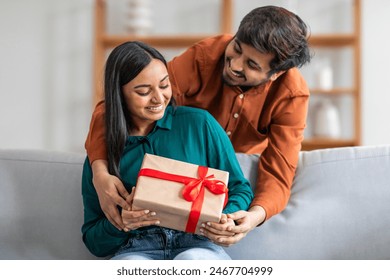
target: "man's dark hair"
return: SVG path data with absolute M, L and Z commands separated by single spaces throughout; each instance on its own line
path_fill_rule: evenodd
M 241 42 L 252 46 L 260 52 L 274 54 L 274 58 L 270 63 L 271 71 L 267 74 L 270 76 L 275 73 L 280 71 L 284 71 L 294 67 L 300 67 L 309 62 L 311 58 L 310 51 L 308 45 L 308 28 L 301 18 L 295 14 L 281 7 L 271 6 L 265 6 L 256 8 L 250 12 L 242 19 L 235 37 Z

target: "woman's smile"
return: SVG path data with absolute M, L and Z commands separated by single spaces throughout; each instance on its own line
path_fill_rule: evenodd
M 164 108 L 163 104 L 159 104 L 161 105 L 151 106 L 146 107 L 146 109 L 151 111 L 154 112 L 158 112 L 162 110 L 164 110 Z

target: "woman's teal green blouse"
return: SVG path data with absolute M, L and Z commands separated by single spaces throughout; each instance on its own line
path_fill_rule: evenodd
M 145 153 L 153 154 L 173 159 L 223 170 L 229 172 L 228 194 L 229 198 L 223 213 L 230 213 L 240 210 L 247 210 L 253 197 L 253 193 L 248 180 L 244 177 L 230 141 L 225 132 L 219 124 L 207 111 L 189 107 L 176 107 L 168 106 L 163 118 L 157 121 L 153 130 L 146 136 L 129 136 L 120 163 L 120 172 L 122 181 L 129 192 L 136 183 L 138 173 Z M 97 256 L 105 256 L 115 253 L 121 246 L 125 244 L 130 234 L 116 229 L 106 218 L 100 207 L 98 197 L 92 182 L 92 171 L 87 157 L 84 164 L 82 183 L 82 191 L 84 207 L 84 223 L 82 227 L 83 240 L 89 250 Z

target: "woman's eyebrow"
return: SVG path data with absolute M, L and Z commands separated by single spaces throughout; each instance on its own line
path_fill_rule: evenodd
M 161 82 L 167 79 L 168 77 L 169 79 L 169 75 L 167 75 L 162 79 L 159 81 Z
M 141 85 L 134 86 L 134 90 L 135 89 L 143 87 L 150 87 L 150 85 L 146 84 L 139 84 Z
M 150 87 L 150 85 L 148 84 L 139 84 L 141 85 L 134 86 L 134 90 L 135 89 L 143 87 Z M 165 77 L 160 80 L 160 82 L 162 82 L 168 78 L 169 78 L 169 75 L 166 75 Z

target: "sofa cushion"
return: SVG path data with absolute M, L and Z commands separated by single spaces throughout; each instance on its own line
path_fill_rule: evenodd
M 92 256 L 85 247 L 81 239 L 81 227 L 83 220 L 81 189 L 81 182 L 82 164 L 85 156 L 80 154 L 43 151 L 32 151 L 0 150 L 0 203 L 1 207 L 0 214 L 0 259 L 91 259 Z
M 228 248 L 228 252 L 233 258 L 240 259 L 390 259 L 390 146 L 371 147 L 363 147 L 326 149 L 300 153 L 299 163 L 292 189 L 290 200 L 285 210 L 251 232 L 239 243 Z M 257 160 L 254 156 L 238 155 L 239 161 L 246 165 L 246 171 L 251 170 L 257 166 Z M 251 181 L 256 172 L 250 171 Z

